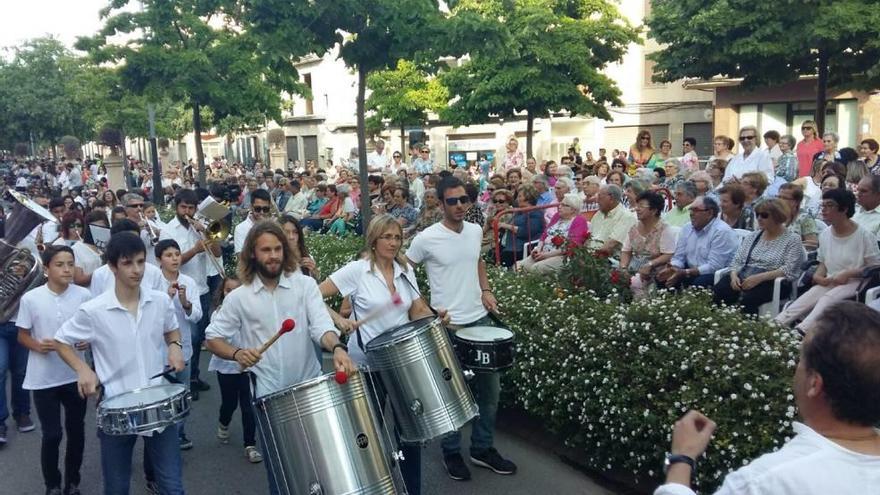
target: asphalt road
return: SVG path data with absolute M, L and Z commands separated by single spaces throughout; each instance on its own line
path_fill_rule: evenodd
M 446 475 L 438 442 L 429 443 L 423 455 L 423 494 L 488 495 L 535 494 L 541 495 L 570 494 L 611 494 L 608 490 L 598 485 L 587 476 L 562 462 L 553 454 L 503 431 L 496 432 L 496 449 L 518 464 L 519 472 L 512 476 L 501 476 L 484 469 L 472 467 L 473 480 L 466 482 L 453 481 Z M 188 435 L 195 445 L 193 449 L 183 452 L 185 488 L 189 494 L 267 494 L 266 472 L 263 464 L 251 464 L 245 459 L 241 439 L 240 417 L 237 412 L 230 426 L 230 444 L 222 445 L 215 437 L 219 404 L 219 392 L 215 377 L 212 373 L 204 377 L 213 389 L 202 393 L 199 401 L 195 402 L 187 424 Z M 0 495 L 39 495 L 44 493 L 39 461 L 40 428 L 34 411 L 32 417 L 37 424 L 36 431 L 22 434 L 17 431 L 11 418 L 6 421 L 9 428 L 9 444 L 0 450 Z M 102 488 L 99 455 L 99 446 L 95 431 L 94 407 L 91 403 L 86 420 L 86 449 L 83 467 L 81 490 L 85 495 L 100 494 Z M 135 450 L 132 489 L 132 494 L 147 494 L 141 473 L 142 449 L 140 441 Z M 203 353 L 203 361 L 207 366 L 208 354 Z M 465 449 L 469 432 L 465 432 Z

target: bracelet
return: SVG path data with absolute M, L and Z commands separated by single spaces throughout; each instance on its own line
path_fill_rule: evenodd
M 481 289 L 481 292 L 492 292 L 492 290 L 488 288 L 483 288 L 485 289 Z
M 338 348 L 342 348 L 347 354 L 348 350 L 348 347 L 344 344 L 340 342 L 333 346 L 331 353 L 335 353 L 335 350 Z
M 232 360 L 234 361 L 236 360 L 236 356 L 237 352 L 241 351 L 242 350 L 241 348 L 237 348 L 233 353 L 232 356 Z

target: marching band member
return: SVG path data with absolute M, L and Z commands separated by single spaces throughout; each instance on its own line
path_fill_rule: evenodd
M 106 216 L 102 211 L 93 211 L 85 216 L 84 225 L 83 238 L 72 246 L 75 260 L 75 265 L 74 282 L 78 285 L 90 289 L 92 276 L 93 272 L 99 268 L 103 263 L 100 250 L 96 245 L 91 229 L 91 225 L 108 228 L 108 224 Z
M 270 203 L 271 197 L 268 192 L 262 189 L 256 189 L 250 193 L 251 202 L 250 211 L 246 219 L 238 224 L 235 228 L 233 237 L 234 245 L 234 252 L 237 256 L 242 250 L 249 232 L 254 225 L 264 219 L 269 217 L 271 209 Z
M 90 290 L 94 298 L 109 290 L 115 288 L 116 276 L 112 269 L 108 264 L 104 264 L 96 269 L 92 274 Z M 142 279 L 142 284 L 145 289 L 149 289 L 161 291 L 165 291 L 165 283 L 161 270 L 155 265 L 148 263 L 145 267 Z M 140 229 L 136 223 L 128 219 L 121 219 L 114 224 L 111 228 L 111 239 L 117 235 L 124 232 L 130 232 L 140 236 Z
M 436 189 L 444 212 L 444 219 L 421 232 L 413 239 L 405 255 L 412 264 L 424 263 L 430 285 L 432 306 L 447 308 L 453 329 L 475 326 L 494 326 L 487 312 L 497 312 L 497 302 L 489 286 L 485 265 L 480 256 L 482 237 L 482 227 L 463 220 L 471 202 L 462 182 L 454 177 L 442 178 Z M 514 474 L 518 468 L 514 463 L 502 457 L 493 446 L 494 429 L 500 392 L 500 373 L 477 373 L 469 383 L 479 407 L 479 417 L 472 425 L 470 460 L 474 465 L 490 469 L 499 474 Z M 471 474 L 460 453 L 461 435 L 459 431 L 442 438 L 441 446 L 448 475 L 455 480 L 470 480 Z
M 33 390 L 33 398 L 42 431 L 41 464 L 44 483 L 48 494 L 57 495 L 79 495 L 80 473 L 85 442 L 84 421 L 87 401 L 77 393 L 77 376 L 56 353 L 55 332 L 91 295 L 87 289 L 72 284 L 74 273 L 74 254 L 69 246 L 48 246 L 41 255 L 48 282 L 28 292 L 21 299 L 16 321 L 19 342 L 30 350 L 23 389 Z M 60 443 L 65 432 L 67 436 L 65 455 L 64 484 L 58 465 Z M 61 406 L 64 410 L 64 428 L 62 431 Z M 80 351 L 84 348 L 78 345 L 76 349 Z
M 222 359 L 235 361 L 244 368 L 250 368 L 255 377 L 255 396 L 260 397 L 321 375 L 321 365 L 314 352 L 313 342 L 318 342 L 333 355 L 334 368 L 350 374 L 357 371 L 347 352 L 347 347 L 339 341 L 338 334 L 324 304 L 316 282 L 298 270 L 289 244 L 281 227 L 271 220 L 254 224 L 244 241 L 239 258 L 239 277 L 244 284 L 229 294 L 206 331 L 208 349 Z M 284 320 L 292 318 L 296 324 L 295 330 L 284 336 L 263 354 L 259 352 L 260 345 L 275 335 Z M 279 493 L 278 485 L 267 462 L 270 493 Z M 242 347 L 234 347 L 229 341 L 234 341 Z
M 183 347 L 174 310 L 167 293 L 140 288 L 145 272 L 145 246 L 136 233 L 121 232 L 112 236 L 106 250 L 107 262 L 114 275 L 115 283 L 112 289 L 83 304 L 70 319 L 55 334 L 57 352 L 66 363 L 77 372 L 79 393 L 83 397 L 96 394 L 100 382 L 106 399 L 140 388 L 161 383 L 162 378 L 149 378 L 163 370 L 166 359 L 172 370 L 178 372 L 184 370 Z M 104 490 L 106 494 L 128 494 L 130 484 L 132 451 L 138 436 L 144 436 L 146 449 L 155 466 L 160 493 L 174 495 L 183 494 L 182 465 L 177 428 L 166 428 L 161 431 L 138 435 L 108 435 L 99 430 Z M 95 363 L 95 372 L 82 360 L 72 346 L 80 342 L 90 343 Z

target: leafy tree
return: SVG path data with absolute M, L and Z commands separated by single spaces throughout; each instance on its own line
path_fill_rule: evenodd
M 365 103 L 365 109 L 372 113 L 365 121 L 367 129 L 382 129 L 386 120 L 393 126 L 400 129 L 401 151 L 406 149 L 405 127 L 422 123 L 426 120 L 428 112 L 436 112 L 445 107 L 449 97 L 448 90 L 435 78 L 430 78 L 428 73 L 418 67 L 411 61 L 399 60 L 395 68 L 374 72 L 367 77 L 367 87 L 371 92 Z
M 277 56 L 277 46 L 259 44 L 267 39 L 254 36 L 245 11 L 258 7 L 259 1 L 227 0 L 175 0 L 141 0 L 136 11 L 123 10 L 132 0 L 112 0 L 102 12 L 106 24 L 95 37 L 79 39 L 77 46 L 89 52 L 97 63 L 110 62 L 118 63 L 123 85 L 134 92 L 155 99 L 163 97 L 183 102 L 192 113 L 192 127 L 195 137 L 200 183 L 205 184 L 205 163 L 200 134 L 205 127 L 204 112 L 210 109 L 216 123 L 228 118 L 238 119 L 245 125 L 261 125 L 268 118 L 281 120 L 281 92 L 300 92 L 302 88 L 293 64 L 295 58 Z M 127 35 L 125 44 L 111 43 L 109 38 L 119 34 Z
M 638 31 L 622 18 L 614 2 L 607 0 L 462 0 L 455 9 L 456 16 L 467 12 L 479 15 L 483 20 L 480 32 L 497 32 L 505 42 L 499 49 L 474 51 L 461 66 L 452 68 L 441 77 L 454 99 L 440 117 L 453 124 L 462 125 L 486 122 L 494 117 L 507 118 L 525 112 L 527 119 L 527 155 L 532 155 L 532 139 L 534 118 L 565 110 L 574 115 L 590 115 L 610 120 L 606 105 L 620 105 L 620 92 L 613 80 L 601 72 L 609 64 L 621 60 L 630 43 L 639 42 Z
M 700 1 L 654 0 L 651 14 L 647 20 L 651 35 L 663 48 L 650 57 L 656 61 L 654 80 L 666 82 L 687 78 L 710 79 L 717 76 L 743 79 L 743 86 L 749 88 L 773 86 L 807 76 L 817 76 L 816 114 L 815 119 L 820 132 L 824 130 L 825 112 L 828 88 L 875 89 L 880 83 L 880 12 L 877 1 L 859 0 L 804 0 L 781 3 L 756 2 L 748 3 L 720 0 Z

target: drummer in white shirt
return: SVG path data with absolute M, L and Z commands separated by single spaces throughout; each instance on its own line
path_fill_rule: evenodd
M 328 298 L 338 294 L 350 298 L 355 321 L 345 319 L 334 312 L 332 314 L 336 326 L 347 333 L 358 330 L 351 340 L 351 358 L 362 367 L 367 364 L 364 347 L 373 339 L 410 321 L 432 316 L 432 312 L 419 291 L 414 271 L 408 264 L 401 252 L 403 237 L 402 227 L 392 215 L 384 214 L 372 218 L 366 233 L 367 257 L 349 263 L 332 274 L 319 287 L 323 297 Z M 419 495 L 421 486 L 421 449 L 419 445 L 409 445 L 401 444 L 404 458 L 400 465 L 407 490 L 411 495 Z M 384 410 L 386 391 L 378 372 L 366 383 L 375 385 L 376 389 L 369 396 L 379 401 L 378 410 Z M 378 316 L 359 326 L 356 320 L 378 312 Z M 391 301 L 394 296 L 399 296 L 400 304 L 394 305 Z M 442 316 L 446 316 L 446 311 L 439 311 Z
M 150 378 L 164 370 L 166 361 L 172 371 L 177 372 L 184 370 L 183 348 L 173 307 L 167 293 L 140 288 L 145 271 L 145 246 L 135 232 L 121 232 L 112 236 L 106 250 L 107 263 L 115 275 L 115 286 L 83 305 L 55 334 L 57 352 L 66 363 L 77 372 L 79 393 L 83 396 L 97 394 L 99 383 L 103 386 L 104 398 L 111 398 L 141 388 L 162 383 L 162 378 Z M 138 436 L 144 436 L 145 446 L 154 462 L 160 493 L 174 495 L 183 494 L 181 457 L 176 427 L 140 435 L 108 435 L 100 431 L 101 459 L 105 493 L 129 493 L 132 452 Z M 88 366 L 71 346 L 80 342 L 90 343 L 95 363 L 95 372 Z
M 33 390 L 33 396 L 42 431 L 41 456 L 42 471 L 47 493 L 56 490 L 59 494 L 63 485 L 65 494 L 79 494 L 80 475 L 84 446 L 84 421 L 87 401 L 78 394 L 77 374 L 55 353 L 54 333 L 81 305 L 92 297 L 87 289 L 72 284 L 75 268 L 73 251 L 68 246 L 48 246 L 42 254 L 42 260 L 48 280 L 46 284 L 27 292 L 21 299 L 16 321 L 19 342 L 30 350 L 23 389 Z M 64 433 L 67 437 L 64 477 L 62 486 L 62 474 L 58 468 L 59 448 Z M 64 410 L 64 428 L 62 431 L 61 406 Z M 77 346 L 79 351 L 85 346 Z
M 316 356 L 313 343 L 320 343 L 323 348 L 333 353 L 333 361 L 335 369 L 350 374 L 357 371 L 356 366 L 347 353 L 347 347 L 339 341 L 338 333 L 326 308 L 315 280 L 298 270 L 291 248 L 281 227 L 274 221 L 264 221 L 254 225 L 248 234 L 239 256 L 238 272 L 243 285 L 230 293 L 206 330 L 207 348 L 221 359 L 236 361 L 241 367 L 250 368 L 255 376 L 255 397 L 261 397 L 321 375 L 321 365 Z M 260 346 L 276 334 L 285 319 L 293 319 L 296 325 L 294 330 L 284 335 L 262 355 L 259 351 Z M 280 493 L 271 469 L 271 463 L 267 463 L 270 493 Z M 237 342 L 243 347 L 233 347 L 229 341 Z

